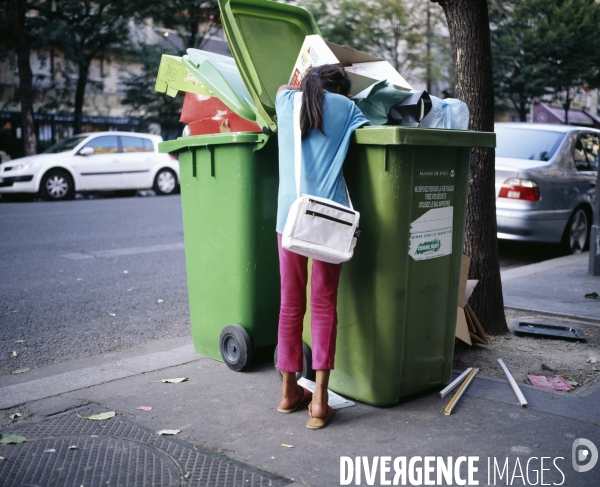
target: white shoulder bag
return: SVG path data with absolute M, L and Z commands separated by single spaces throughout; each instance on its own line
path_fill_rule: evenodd
M 292 205 L 287 218 L 282 237 L 282 247 L 288 250 L 321 261 L 337 264 L 347 261 L 352 257 L 357 238 L 361 234 L 358 226 L 360 215 L 352 206 L 348 192 L 346 187 L 346 193 L 350 208 L 326 198 L 300 194 L 301 166 L 301 143 L 300 112 L 302 96 L 302 92 L 297 92 L 294 96 L 293 116 L 294 132 L 295 177 L 297 198 Z

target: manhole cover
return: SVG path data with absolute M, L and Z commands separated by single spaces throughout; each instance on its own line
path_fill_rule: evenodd
M 234 487 L 243 486 L 278 487 L 290 484 L 289 480 L 247 465 L 206 449 L 172 438 L 157 435 L 156 432 L 120 416 L 101 422 L 88 420 L 84 418 L 106 410 L 93 407 L 86 407 L 35 422 L 23 424 L 3 431 L 27 437 L 26 443 L 14 445 L 0 445 L 0 455 L 8 460 L 0 462 L 0 487 L 64 487 L 68 486 L 81 487 L 174 487 L 183 486 Z

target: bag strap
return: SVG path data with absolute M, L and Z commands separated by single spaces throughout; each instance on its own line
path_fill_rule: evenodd
M 295 178 L 296 188 L 296 193 L 297 199 L 300 195 L 301 165 L 301 138 L 300 115 L 302 100 L 302 92 L 296 91 L 294 95 L 293 104 L 293 117 L 294 139 Z M 344 188 L 350 208 L 353 209 L 353 207 L 345 181 L 345 179 L 343 179 Z
M 301 138 L 300 115 L 302 100 L 302 92 L 296 91 L 294 95 L 293 110 L 294 145 L 295 173 L 296 194 L 297 198 L 300 196 L 301 162 Z

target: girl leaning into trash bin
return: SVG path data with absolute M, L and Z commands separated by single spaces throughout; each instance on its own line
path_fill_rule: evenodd
M 334 414 L 328 403 L 327 390 L 330 372 L 334 367 L 337 324 L 337 291 L 342 265 L 313 260 L 312 268 L 310 304 L 311 314 L 312 365 L 316 373 L 316 386 L 313 394 L 297 384 L 295 373 L 303 370 L 302 330 L 306 304 L 307 267 L 308 258 L 282 248 L 282 235 L 290 208 L 296 198 L 294 146 L 293 103 L 296 87 L 285 85 L 279 88 L 276 99 L 278 130 L 280 182 L 278 200 L 277 229 L 281 283 L 281 302 L 278 335 L 278 355 L 277 368 L 283 373 L 282 397 L 277 410 L 282 413 L 290 413 L 307 404 L 310 417 L 306 426 L 311 429 L 321 429 Z M 324 65 L 312 69 L 301 82 L 302 102 L 300 114 L 302 156 L 300 193 L 327 198 L 348 206 L 342 171 L 352 133 L 359 127 L 370 123 L 348 97 L 351 83 L 344 69 L 333 65 Z

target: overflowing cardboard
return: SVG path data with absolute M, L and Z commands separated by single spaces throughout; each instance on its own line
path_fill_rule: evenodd
M 386 80 L 397 88 L 403 90 L 409 91 L 413 89 L 389 62 L 382 58 L 373 56 L 355 49 L 325 41 L 318 35 L 308 35 L 305 39 L 291 74 L 289 84 L 298 87 L 304 77 L 312 68 L 326 64 L 340 65 L 344 67 L 352 82 L 352 87 L 350 95 L 354 95 L 362 91 L 377 81 Z
M 468 274 L 470 263 L 470 258 L 463 254 L 461 265 L 461 270 L 459 284 L 459 293 L 456 330 L 455 337 L 472 346 L 473 342 L 488 345 L 490 345 L 487 336 L 475 314 L 468 304 L 469 299 L 479 280 L 468 280 Z

